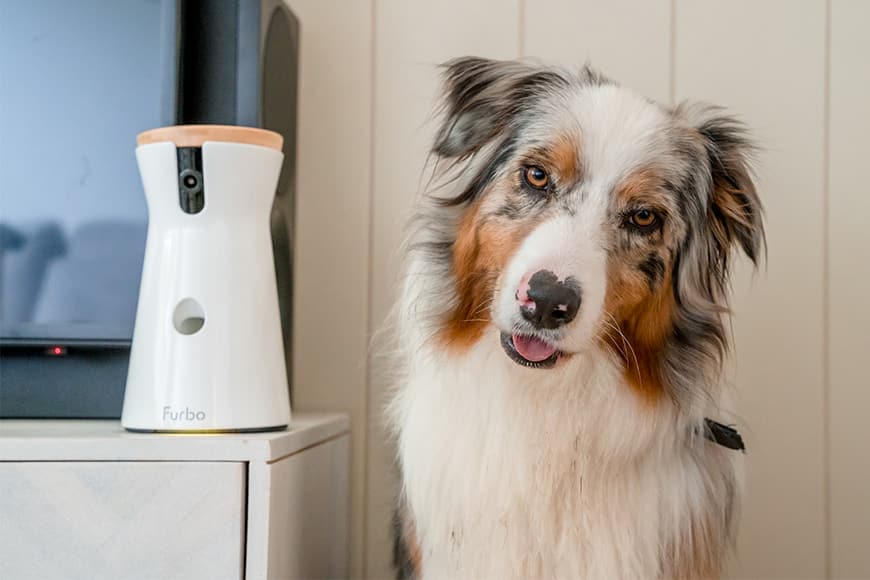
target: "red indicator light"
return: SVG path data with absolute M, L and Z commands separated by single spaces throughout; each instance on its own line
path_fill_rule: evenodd
M 61 356 L 65 355 L 67 351 L 66 347 L 60 346 L 54 346 L 47 349 L 47 354 L 54 356 Z

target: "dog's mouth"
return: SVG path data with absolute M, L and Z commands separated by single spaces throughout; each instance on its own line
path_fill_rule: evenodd
M 518 364 L 531 368 L 550 369 L 557 363 L 562 354 L 556 347 L 538 337 L 519 334 L 512 334 L 501 332 L 501 344 L 509 358 Z

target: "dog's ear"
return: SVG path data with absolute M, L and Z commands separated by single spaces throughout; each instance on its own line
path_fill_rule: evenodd
M 714 246 L 714 250 L 726 261 L 732 247 L 738 245 L 750 260 L 757 265 L 765 243 L 763 220 L 763 210 L 752 175 L 750 161 L 755 149 L 743 124 L 714 108 L 706 108 L 695 126 L 702 139 L 710 167 L 710 196 L 708 208 L 708 218 L 710 241 Z
M 677 256 L 675 288 L 679 301 L 700 300 L 708 304 L 723 305 L 729 277 L 731 256 L 734 249 L 739 248 L 757 265 L 765 247 L 762 206 L 752 177 L 750 162 L 756 149 L 743 124 L 724 113 L 722 109 L 702 104 L 684 104 L 675 109 L 674 114 L 685 128 L 685 139 L 679 147 L 690 154 L 690 162 L 696 167 L 688 186 L 685 202 L 688 210 L 694 215 L 692 222 L 703 226 L 692 228 Z M 706 305 L 697 310 L 703 311 Z
M 433 150 L 439 156 L 445 158 L 460 158 L 474 153 L 498 135 L 504 133 L 516 119 L 530 98 L 556 83 L 566 83 L 565 79 L 556 71 L 534 66 L 517 61 L 502 61 L 473 57 L 463 57 L 449 61 L 443 65 L 444 107 L 443 123 L 437 133 Z
M 673 345 L 679 355 L 665 358 L 665 369 L 670 375 L 670 382 L 692 388 L 706 380 L 699 377 L 706 369 L 719 368 L 728 349 L 729 337 L 722 314 L 728 310 L 728 285 L 730 277 L 730 258 L 735 249 L 740 248 L 755 265 L 760 261 L 765 245 L 762 206 L 752 177 L 751 160 L 756 150 L 743 124 L 724 113 L 722 109 L 701 104 L 683 104 L 673 111 L 683 129 L 677 149 L 686 155 L 685 162 L 693 167 L 690 177 L 683 185 L 683 204 L 687 213 L 688 234 L 675 255 L 672 284 L 677 305 L 674 317 Z

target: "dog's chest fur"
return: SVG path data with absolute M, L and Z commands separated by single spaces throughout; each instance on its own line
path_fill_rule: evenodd
M 667 405 L 657 409 L 634 394 L 623 382 L 616 364 L 605 354 L 575 357 L 550 373 L 520 368 L 504 356 L 496 335 L 486 337 L 461 357 L 420 351 L 412 359 L 408 382 L 390 406 L 394 430 L 398 433 L 405 497 L 419 547 L 422 578 L 651 578 L 686 574 L 705 574 L 718 565 L 735 493 L 733 457 L 693 436 Z

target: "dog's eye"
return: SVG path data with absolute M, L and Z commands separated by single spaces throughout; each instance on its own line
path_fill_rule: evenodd
M 540 166 L 529 166 L 524 169 L 523 176 L 525 183 L 531 187 L 538 190 L 546 190 L 550 184 L 550 179 L 547 173 Z
M 651 229 L 659 223 L 659 216 L 654 211 L 646 209 L 639 209 L 632 212 L 629 216 L 629 220 L 630 224 L 639 229 L 643 230 L 647 230 Z

